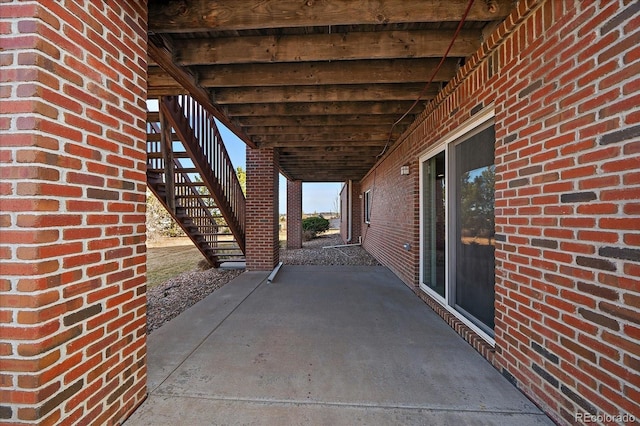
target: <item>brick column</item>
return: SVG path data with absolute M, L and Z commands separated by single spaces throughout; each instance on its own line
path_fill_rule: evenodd
M 279 239 L 278 224 L 279 212 L 278 185 L 279 181 L 278 162 L 278 153 L 273 149 L 255 149 L 247 148 L 246 196 L 246 248 L 247 270 L 272 270 L 279 261 Z
M 2 264 L 0 278 L 0 424 L 114 424 L 122 422 L 146 395 L 145 160 L 146 38 L 146 5 L 142 2 L 12 2 L 1 5 L 0 78 L 0 135 L 0 198 L 0 260 Z
M 287 180 L 287 248 L 292 249 L 302 248 L 302 181 L 295 181 Z

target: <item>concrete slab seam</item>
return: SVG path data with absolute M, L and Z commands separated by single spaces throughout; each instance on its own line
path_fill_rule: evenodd
M 384 404 L 386 405 L 367 403 L 348 403 L 333 401 L 282 400 L 280 399 L 244 398 L 216 396 L 192 395 L 181 393 L 180 398 L 211 401 L 228 402 L 253 403 L 266 405 L 317 406 L 353 408 L 372 408 L 386 410 L 392 410 L 397 409 L 418 411 L 419 410 L 437 412 L 476 413 L 511 414 L 537 415 L 548 418 L 543 412 L 539 411 L 505 410 L 506 409 L 494 410 L 489 409 L 485 410 L 474 409 L 435 407 L 437 406 L 398 404 L 394 405 Z M 161 392 L 153 394 L 154 397 L 176 397 L 177 395 L 170 393 L 164 393 Z
M 222 324 L 254 293 L 261 285 L 265 283 L 267 278 L 266 277 L 260 281 L 257 286 L 246 295 L 224 318 L 188 353 L 176 367 L 172 369 L 170 373 L 152 390 L 147 393 L 150 395 L 155 395 L 155 393 L 159 388 L 163 386 L 166 381 L 189 359 L 206 341 L 213 333 L 217 331 Z

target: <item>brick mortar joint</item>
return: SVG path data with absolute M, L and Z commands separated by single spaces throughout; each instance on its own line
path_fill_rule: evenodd
M 425 109 L 402 134 L 397 141 L 379 161 L 375 164 L 371 170 L 377 169 L 398 147 L 408 139 L 410 135 L 432 115 L 463 83 L 469 79 L 472 73 L 486 61 L 488 57 L 496 51 L 521 25 L 526 19 L 529 16 L 542 6 L 547 0 L 536 0 L 535 4 L 528 6 L 525 13 L 521 14 L 516 6 L 512 12 L 494 31 L 492 34 L 496 34 L 503 28 L 505 33 L 497 40 L 493 43 L 491 35 L 469 59 L 469 61 L 462 67 L 458 71 L 445 88 L 441 90 Z M 371 173 L 370 170 L 363 178 L 364 181 Z M 512 25 L 510 22 L 512 17 L 514 17 Z

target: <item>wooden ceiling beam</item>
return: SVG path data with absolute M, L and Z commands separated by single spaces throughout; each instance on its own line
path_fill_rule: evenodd
M 331 171 L 336 171 L 339 173 L 344 172 L 344 168 L 351 168 L 351 171 L 359 171 L 358 173 L 364 172 L 364 173 L 368 172 L 373 164 L 375 164 L 375 157 L 370 158 L 362 158 L 360 162 L 355 162 L 350 160 L 342 161 L 337 160 L 333 161 L 311 161 L 299 162 L 295 164 L 284 164 L 283 168 L 293 173 L 294 169 L 299 172 L 303 170 L 316 174 L 327 173 Z
M 326 85 L 403 83 L 426 83 L 439 61 L 435 59 L 415 59 L 348 61 L 312 63 L 249 64 L 191 67 L 197 77 L 197 83 L 204 87 L 220 88 L 233 87 L 244 87 Z M 163 71 L 160 67 L 148 67 L 148 83 L 150 87 L 160 86 L 165 87 L 176 86 L 176 81 L 171 74 Z M 434 78 L 434 82 L 449 81 L 458 69 L 457 59 L 447 59 Z
M 226 106 L 227 114 L 231 117 L 243 118 L 248 117 L 287 116 L 336 115 L 351 115 L 355 114 L 372 115 L 402 115 L 414 103 L 411 101 L 400 101 L 391 103 L 377 102 L 351 102 L 328 102 L 306 103 L 282 103 L 244 104 L 231 104 Z M 420 112 L 423 106 L 423 101 L 416 108 L 414 112 Z
M 321 132 L 324 134 L 330 134 L 335 133 L 339 134 L 354 133 L 356 134 L 365 132 L 372 133 L 382 133 L 389 130 L 391 126 L 384 123 L 378 123 L 375 125 L 355 125 L 310 127 L 302 126 L 268 126 L 248 127 L 244 128 L 249 136 L 258 135 L 289 135 L 308 136 L 315 135 Z
M 359 181 L 369 171 L 371 166 L 367 164 L 368 168 L 364 167 L 353 168 L 353 163 L 349 164 L 341 164 L 326 170 L 318 170 L 320 165 L 315 164 L 315 167 L 307 168 L 297 168 L 289 167 L 286 172 L 291 176 L 293 180 L 301 180 L 305 182 L 342 182 L 350 180 Z
M 277 144 L 282 143 L 297 143 L 303 146 L 309 142 L 323 141 L 340 142 L 348 143 L 352 141 L 363 141 L 367 142 L 387 140 L 389 136 L 387 132 L 372 133 L 370 132 L 353 132 L 349 133 L 320 133 L 297 135 L 257 135 L 252 138 L 261 148 L 266 143 L 273 143 Z
M 374 158 L 382 151 L 379 147 L 377 150 L 373 151 L 355 152 L 350 154 L 340 155 L 317 155 L 312 157 L 310 156 L 289 156 L 280 158 L 280 164 L 285 165 L 294 165 L 303 162 L 311 162 L 315 163 L 319 162 L 360 160 L 367 157 Z
M 309 173 L 303 173 L 291 178 L 293 180 L 300 180 L 306 182 L 345 182 L 351 180 L 355 181 L 359 181 L 365 176 L 366 172 L 357 174 L 350 171 L 341 170 L 332 172 L 334 174 L 318 175 L 313 175 Z
M 375 126 L 380 124 L 393 122 L 399 118 L 398 115 L 375 115 L 354 114 L 350 115 L 330 115 L 308 116 L 285 116 L 281 115 L 273 116 L 238 117 L 238 120 L 249 134 L 252 127 L 273 126 L 284 126 L 288 127 L 293 126 L 323 127 L 328 126 L 349 126 L 353 125 L 366 126 Z M 410 124 L 413 120 L 413 116 L 407 116 L 402 120 L 401 124 Z
M 307 164 L 313 167 L 314 164 L 316 168 L 323 168 L 325 167 L 324 163 L 355 163 L 359 161 L 371 160 L 375 160 L 376 156 L 381 152 L 380 148 L 377 152 L 355 153 L 351 155 L 339 156 L 323 155 L 312 158 L 306 157 L 287 158 L 282 160 L 281 165 L 286 168 Z M 322 164 L 319 167 L 318 164 Z
M 349 164 L 339 164 L 340 168 L 337 167 L 321 171 L 315 170 L 312 168 L 291 168 L 286 172 L 295 177 L 292 180 L 301 180 L 305 182 L 344 182 L 349 180 L 360 181 L 365 174 L 370 170 L 365 168 L 352 169 Z
M 207 87 L 287 86 L 299 85 L 356 84 L 427 82 L 439 62 L 438 59 L 429 58 L 425 59 L 398 59 L 320 62 L 228 65 L 194 67 L 198 75 L 200 84 Z M 435 82 L 449 81 L 455 74 L 458 68 L 458 61 L 453 58 L 446 60 L 434 78 Z
M 331 174 L 344 172 L 344 170 L 349 168 L 359 174 L 368 172 L 373 164 L 375 164 L 375 157 L 371 158 L 372 159 L 363 158 L 361 162 L 348 161 L 331 161 L 309 162 L 304 162 L 288 165 L 284 164 L 284 168 L 293 174 L 298 174 L 302 171 L 318 175 L 323 174 Z M 333 171 L 335 173 L 329 173 Z
M 407 31 L 387 31 L 297 35 L 226 37 L 187 39 L 176 41 L 176 62 L 181 65 L 189 66 L 193 65 L 259 63 L 302 62 L 378 59 L 441 57 L 446 50 L 453 36 L 453 30 L 409 30 Z M 467 57 L 474 53 L 480 46 L 482 35 L 480 30 L 463 30 L 458 36 L 449 54 L 450 57 Z
M 174 80 L 187 90 L 191 96 L 198 102 L 209 112 L 250 147 L 256 146 L 252 140 L 212 101 L 211 94 L 204 87 L 200 85 L 195 77 L 185 68 L 178 65 L 173 62 L 172 51 L 167 41 L 159 37 L 149 37 L 148 44 L 148 55 Z
M 418 1 L 394 0 L 368 0 L 355 2 L 351 0 L 317 1 L 279 0 L 265 0 L 250 2 L 243 0 L 173 0 L 171 1 L 150 1 L 148 5 L 149 14 L 148 19 L 150 31 L 155 33 L 168 32 L 192 32 L 294 27 L 366 24 L 385 24 L 389 23 L 459 21 L 467 5 L 467 0 L 424 0 Z M 512 6 L 512 0 L 494 0 L 492 9 L 485 1 L 475 1 L 466 20 L 488 21 L 502 19 L 508 14 Z
M 380 145 L 363 146 L 341 145 L 330 145 L 328 146 L 317 146 L 313 147 L 307 146 L 299 146 L 283 148 L 279 148 L 280 155 L 285 156 L 295 156 L 300 155 L 300 156 L 325 154 L 329 153 L 344 154 L 348 154 L 357 152 L 361 152 L 369 150 L 380 150 Z
M 353 85 L 303 86 L 257 87 L 245 87 L 218 89 L 214 91 L 215 101 L 220 105 L 243 104 L 277 103 L 342 102 L 363 102 L 374 101 L 378 102 L 391 101 L 410 101 L 415 100 L 424 88 L 424 84 L 410 83 L 412 84 L 387 84 Z M 437 95 L 438 87 L 433 85 L 423 96 L 424 103 Z
M 375 140 L 354 140 L 350 141 L 338 140 L 302 141 L 276 141 L 272 140 L 258 143 L 258 148 L 278 148 L 285 149 L 303 147 L 315 147 L 324 148 L 332 146 L 344 146 L 346 145 L 354 147 L 371 147 L 375 146 L 382 147 L 386 144 L 386 139 L 377 139 Z M 392 138 L 390 145 L 394 142 Z

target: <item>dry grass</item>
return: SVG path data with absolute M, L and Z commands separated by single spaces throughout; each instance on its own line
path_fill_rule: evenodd
M 187 237 L 177 237 L 175 238 L 165 238 L 148 244 L 147 253 L 147 287 L 151 288 L 160 284 L 184 272 L 188 272 L 198 270 L 198 264 L 205 259 L 199 251 Z
M 188 237 L 163 237 L 156 240 L 147 242 L 147 287 L 152 288 L 186 272 L 200 271 L 199 263 L 205 260 L 201 253 L 193 244 Z M 339 220 L 333 220 L 331 229 L 327 232 L 322 234 L 315 240 L 304 243 L 305 248 L 319 249 L 324 245 L 341 244 L 342 242 L 339 238 Z M 301 262 L 293 260 L 292 256 L 298 257 L 306 255 L 311 257 L 306 262 L 312 262 L 316 255 L 305 252 L 286 251 L 286 229 L 280 232 L 281 247 L 284 249 L 282 253 L 284 260 L 290 260 L 292 264 Z M 315 259 L 321 264 L 336 264 L 336 260 L 325 260 Z M 327 251 L 321 251 L 317 252 L 326 255 Z M 344 248 L 341 253 L 344 254 Z

